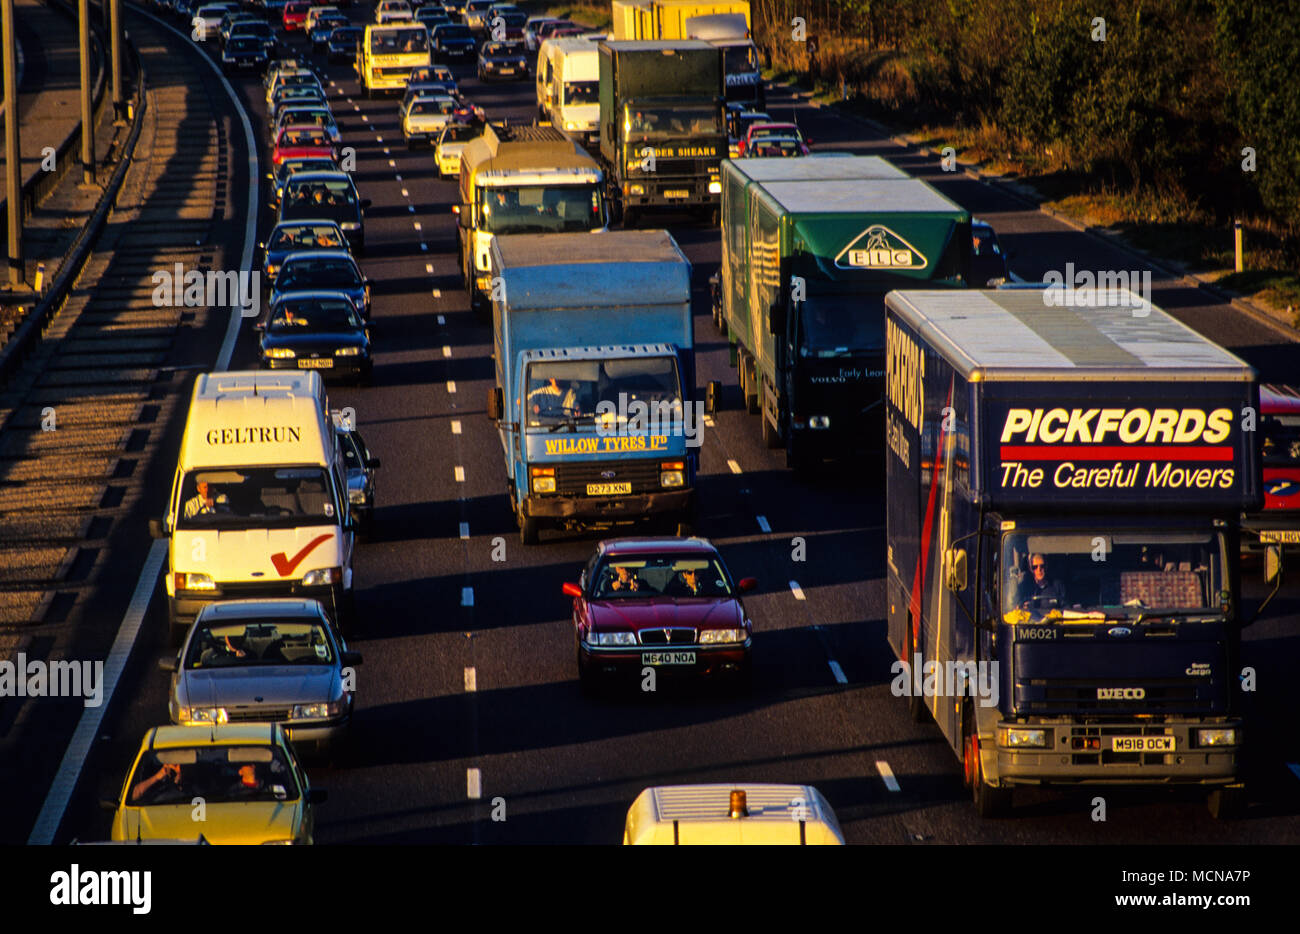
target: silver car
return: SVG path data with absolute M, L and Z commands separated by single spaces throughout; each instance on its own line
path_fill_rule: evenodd
M 357 520 L 362 534 L 368 534 L 372 526 L 376 484 L 376 471 L 381 465 L 380 460 L 372 455 L 354 424 L 349 422 L 341 411 L 333 411 L 332 415 L 346 470 L 346 479 L 350 509 Z
M 170 721 L 183 726 L 246 722 L 279 722 L 286 730 L 297 751 L 326 754 L 335 749 L 350 727 L 354 704 L 355 667 L 362 662 L 361 654 L 349 651 L 341 635 L 335 631 L 321 602 L 314 600 L 281 598 L 220 601 L 201 609 L 177 658 L 164 659 L 159 666 L 172 673 L 169 706 Z

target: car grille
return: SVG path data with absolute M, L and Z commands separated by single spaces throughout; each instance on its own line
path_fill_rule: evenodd
M 290 708 L 286 707 L 225 707 L 228 722 L 283 722 L 289 720 Z
M 691 645 L 696 643 L 696 630 L 691 628 L 661 628 L 659 629 L 644 629 L 639 634 L 641 645 Z
M 587 484 L 604 483 L 631 483 L 631 493 L 657 492 L 661 489 L 659 460 L 628 460 L 628 461 L 568 463 L 556 465 L 556 490 L 558 494 L 586 496 Z

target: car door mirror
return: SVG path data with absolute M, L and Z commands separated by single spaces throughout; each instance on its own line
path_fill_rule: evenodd
M 307 803 L 314 805 L 324 803 L 328 798 L 328 793 L 326 789 L 320 788 L 311 788 L 307 794 Z
M 371 469 L 379 469 L 381 466 L 381 459 L 372 457 L 366 461 L 366 466 Z
M 162 520 L 154 518 L 149 520 L 148 527 L 151 538 L 156 539 L 164 539 L 168 537 Z
M 562 586 L 562 590 L 563 594 L 576 598 L 582 597 L 582 590 L 578 584 L 570 582 L 565 582 Z
M 717 380 L 712 380 L 707 383 L 705 405 L 705 413 L 712 416 L 716 413 L 722 389 L 721 382 Z
M 340 656 L 341 663 L 345 666 L 357 666 L 363 664 L 363 658 L 362 653 L 354 651 L 343 651 Z
M 747 577 L 740 580 L 737 585 L 738 592 L 745 593 L 753 591 L 757 588 L 758 584 L 757 578 L 751 577 Z
M 170 673 L 177 672 L 179 665 L 179 661 L 177 657 L 165 657 L 158 660 L 158 666 L 159 670 Z
M 360 206 L 362 210 L 366 210 L 370 208 L 372 204 L 372 200 L 368 198 L 360 200 Z

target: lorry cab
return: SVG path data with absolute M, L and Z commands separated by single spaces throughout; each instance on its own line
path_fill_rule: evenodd
M 354 531 L 349 509 L 345 470 L 319 373 L 243 372 L 200 374 L 194 388 L 164 520 L 150 523 L 153 534 L 169 539 L 167 588 L 170 630 L 174 641 L 182 637 L 203 605 L 229 598 L 294 596 L 319 599 L 337 623 L 350 616 Z
M 598 147 L 599 115 L 599 76 L 597 47 L 593 40 L 577 37 L 544 40 L 539 51 L 536 74 L 538 109 L 540 118 L 551 121 L 553 126 L 583 143 L 589 149 Z
M 645 789 L 637 797 L 627 812 L 623 841 L 624 845 L 843 845 L 845 841 L 835 813 L 823 795 L 813 786 L 749 783 L 658 786 Z
M 467 291 L 473 308 L 486 309 L 490 293 L 489 252 L 493 238 L 505 234 L 596 232 L 608 227 L 603 191 L 604 179 L 600 166 L 577 143 L 553 127 L 489 124 L 482 135 L 466 144 L 460 155 L 459 204 L 453 209 L 458 216 L 458 248 Z

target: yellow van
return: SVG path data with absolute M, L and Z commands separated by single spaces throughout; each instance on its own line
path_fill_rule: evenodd
M 169 563 L 166 581 L 171 639 L 179 643 L 202 606 L 222 599 L 291 596 L 319 599 L 337 623 L 351 623 L 354 526 L 349 510 L 344 466 L 319 373 L 245 371 L 200 375 L 195 383 L 166 515 L 149 523 L 153 536 L 169 539 Z
M 831 806 L 815 787 L 785 784 L 738 783 L 659 786 L 645 789 L 635 800 L 627 813 L 623 843 L 627 845 L 653 844 L 844 845 L 843 835 Z

